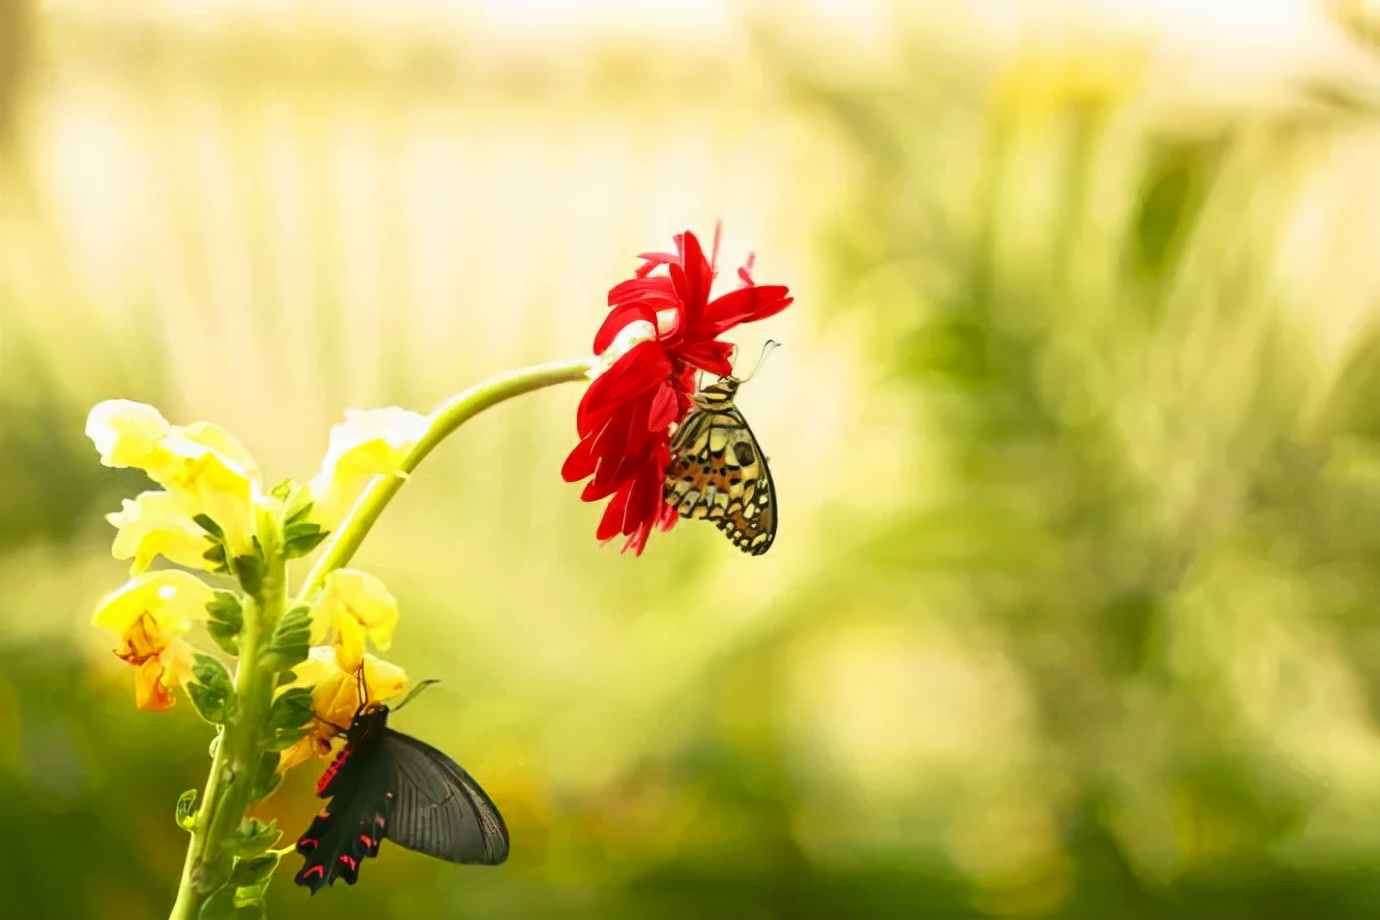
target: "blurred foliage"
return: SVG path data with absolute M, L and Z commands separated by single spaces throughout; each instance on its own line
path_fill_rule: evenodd
M 139 485 L 100 469 L 79 431 L 90 401 L 125 394 L 224 422 L 274 461 L 312 462 L 305 447 L 346 404 L 430 401 L 502 365 L 584 348 L 605 287 L 646 247 L 641 226 L 678 228 L 744 194 L 727 174 L 755 162 L 762 238 L 800 246 L 819 278 L 790 277 L 791 258 L 753 241 L 800 296 L 789 346 L 743 399 L 777 471 L 784 537 L 762 561 L 732 558 L 716 533 L 686 524 L 634 561 L 592 545 L 593 517 L 556 478 L 577 393 L 540 398 L 480 420 L 434 457 L 403 493 L 361 559 L 398 592 L 405 613 L 392 656 L 417 677 L 445 677 L 396 724 L 451 752 L 492 792 L 513 830 L 513 860 L 500 871 L 456 869 L 387 846 L 357 886 L 309 898 L 281 877 L 270 893 L 270 916 L 1373 918 L 1380 915 L 1380 342 L 1371 260 L 1380 228 L 1344 207 L 1354 184 L 1375 181 L 1341 151 L 1378 152 L 1373 116 L 1322 93 L 1195 110 L 1200 82 L 1154 97 L 1164 79 L 1140 37 L 1096 32 L 986 44 L 947 15 L 911 16 L 900 3 L 893 56 L 820 58 L 819 41 L 762 23 L 751 68 L 734 59 L 682 107 L 659 106 L 682 80 L 670 53 L 637 88 L 608 74 L 639 73 L 637 52 L 583 48 L 573 69 L 470 43 L 466 67 L 450 70 L 429 33 L 409 58 L 409 39 L 325 31 L 300 40 L 320 55 L 277 98 L 224 52 L 201 63 L 174 22 L 131 27 L 118 39 L 158 52 L 114 64 L 80 17 L 47 21 L 58 101 L 108 70 L 149 96 L 128 117 L 167 141 L 168 189 L 197 190 L 166 233 L 200 242 L 164 250 L 146 276 L 92 293 L 62 268 L 97 251 L 42 191 L 58 144 L 36 126 L 7 140 L 34 205 L 2 216 L 0 370 L 0 761 L 6 858 L 0 861 L 0 916 L 157 917 L 171 897 L 185 839 L 172 821 L 176 794 L 203 781 L 207 735 L 188 704 L 159 719 L 132 710 L 128 677 L 85 625 L 92 600 L 120 579 L 97 518 Z M 273 175 L 242 151 L 276 104 L 328 126 L 292 138 L 284 156 L 336 161 L 343 179 L 307 204 L 407 224 L 412 184 L 449 203 L 446 170 L 504 177 L 495 160 L 559 172 L 557 188 L 531 199 L 519 178 L 494 197 L 459 197 L 483 238 L 464 256 L 450 238 L 362 245 L 356 223 L 311 215 L 298 242 L 276 238 L 274 221 L 228 218 L 212 179 L 271 212 Z M 592 244 L 602 275 L 563 261 L 509 299 L 510 213 L 557 222 L 529 235 L 578 247 L 596 232 L 559 235 L 607 197 L 631 215 Z M 473 114 L 457 147 L 393 113 L 421 75 L 429 105 L 459 98 Z M 235 364 L 259 369 L 300 359 L 299 375 L 225 393 L 214 370 L 235 347 Z M 316 810 L 304 768 L 263 809 L 292 833 Z M 462 293 L 414 316 L 397 303 L 433 295 L 456 258 L 470 259 Z M 384 70 L 388 87 L 353 110 L 342 101 L 360 82 L 359 59 Z M 609 138 L 636 138 L 639 172 L 603 168 Z M 254 27 L 238 24 L 220 51 L 253 45 Z M 200 156 L 201 180 L 189 187 L 177 151 Z M 638 197 L 645 170 L 676 192 Z M 274 288 L 295 273 L 352 279 Z M 445 107 L 415 112 L 417 123 L 452 125 Z

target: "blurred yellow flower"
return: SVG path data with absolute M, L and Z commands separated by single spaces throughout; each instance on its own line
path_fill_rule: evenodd
M 312 519 L 326 529 L 334 528 L 349 510 L 372 479 L 379 475 L 402 475 L 399 468 L 404 458 L 426 431 L 429 422 L 425 416 L 395 406 L 369 410 L 346 409 L 346 422 L 332 427 L 326 455 L 319 473 L 311 480 L 310 489 L 316 506 Z
M 381 581 L 366 573 L 350 569 L 341 569 L 330 573 L 326 578 L 321 593 L 312 608 L 312 644 L 319 645 L 332 636 L 340 667 L 351 674 L 358 669 L 363 659 L 366 639 L 380 650 L 388 650 L 399 616 L 398 603 Z
M 138 467 L 177 498 L 187 520 L 204 513 L 221 528 L 230 555 L 251 553 L 254 519 L 253 504 L 263 497 L 257 465 L 239 442 L 219 427 L 201 421 L 187 426 L 172 426 L 151 406 L 126 400 L 108 400 L 94 406 L 88 417 L 86 431 L 108 467 Z M 138 524 L 139 534 L 116 541 L 124 549 L 142 544 L 148 524 Z M 144 512 L 130 517 L 127 507 L 119 514 L 133 526 L 145 519 Z M 158 528 L 161 534 L 170 528 L 166 517 Z M 165 513 L 171 509 L 165 502 L 156 509 Z M 174 540 L 169 545 L 184 549 L 186 545 Z
M 294 667 L 295 680 L 283 688 L 308 686 L 313 688 L 312 695 L 313 712 L 316 718 L 306 735 L 282 752 L 278 770 L 285 771 L 307 760 L 314 754 L 325 757 L 330 753 L 332 740 L 349 726 L 360 705 L 358 667 L 343 669 L 335 647 L 312 647 L 308 659 Z M 407 689 L 408 679 L 404 669 L 366 653 L 361 658 L 366 697 L 369 703 L 380 703 L 401 695 Z
M 113 631 L 121 638 L 121 645 L 113 650 L 117 656 L 138 668 L 136 676 L 136 705 L 142 709 L 168 710 L 173 705 L 172 690 L 191 679 L 194 649 L 182 638 L 190 627 L 192 620 L 206 617 L 206 606 L 214 597 L 213 590 L 191 574 L 177 571 L 161 571 L 138 576 L 99 602 L 92 621 L 95 626 Z
M 1146 39 L 1138 33 L 1122 36 L 1106 36 L 1101 40 L 1062 44 L 1050 41 L 1031 40 L 996 76 L 991 86 L 991 99 L 996 115 L 1037 126 L 1068 112 L 1099 113 L 1111 111 L 1128 102 L 1144 87 L 1148 59 Z
M 117 560 L 132 559 L 131 573 L 136 574 L 146 570 L 156 556 L 161 555 L 173 563 L 191 568 L 214 569 L 216 564 L 203 557 L 212 544 L 207 533 L 193 521 L 180 497 L 165 491 L 147 491 L 132 500 L 123 499 L 121 511 L 105 515 L 106 519 L 118 529 L 111 551 Z

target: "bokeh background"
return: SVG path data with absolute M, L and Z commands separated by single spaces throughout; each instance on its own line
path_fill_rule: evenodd
M 1372 918 L 1380 916 L 1380 95 L 1380 7 L 1368 0 L 1179 2 L 704 0 L 185 4 L 0 1 L 0 917 L 157 918 L 169 907 L 187 838 L 172 822 L 177 793 L 204 782 L 210 733 L 185 701 L 167 716 L 134 710 L 130 674 L 88 622 L 94 600 L 123 580 L 102 515 L 140 488 L 139 477 L 103 469 L 81 429 L 90 404 L 116 395 L 157 403 L 173 421 L 214 420 L 243 438 L 273 479 L 310 476 L 344 407 L 398 404 L 422 410 L 494 371 L 585 352 L 611 286 L 675 232 L 723 223 L 726 276 L 754 248 L 760 281 L 791 284 L 797 305 L 739 339 L 749 357 L 768 335 L 786 342 L 740 399 L 773 463 L 783 531 L 769 556 L 742 558 L 709 526 L 684 525 L 634 559 L 593 541 L 598 511 L 559 478 L 580 388 L 545 391 L 482 416 L 429 458 L 356 560 L 391 585 L 405 611 L 390 659 L 441 683 L 395 721 L 455 755 L 493 794 L 511 825 L 514 857 L 502 870 L 459 868 L 389 847 L 358 885 L 309 898 L 282 873 L 269 898 L 274 918 Z M 316 808 L 307 767 L 260 809 L 296 833 Z

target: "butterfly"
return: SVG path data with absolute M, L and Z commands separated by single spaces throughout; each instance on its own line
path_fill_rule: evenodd
M 469 774 L 444 753 L 416 739 L 387 727 L 389 707 L 361 702 L 346 733 L 346 745 L 322 775 L 317 786 L 317 796 L 331 799 L 296 843 L 296 851 L 307 859 L 293 881 L 315 891 L 339 878 L 355 885 L 363 858 L 376 856 L 384 838 L 406 848 L 453 862 L 492 865 L 503 864 L 509 853 L 508 831 L 494 803 Z
M 735 401 L 738 388 L 749 376 L 741 379 L 728 375 L 699 390 L 692 398 L 695 405 L 673 434 L 670 447 L 672 458 L 666 474 L 664 497 L 681 517 L 712 520 L 736 547 L 752 555 L 762 555 L 773 545 L 777 527 L 776 496 L 766 457 Z

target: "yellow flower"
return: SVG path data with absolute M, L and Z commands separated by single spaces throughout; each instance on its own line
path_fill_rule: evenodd
M 154 458 L 160 443 L 173 428 L 154 407 L 127 400 L 106 400 L 93 407 L 88 416 L 85 433 L 93 441 L 105 465 L 118 468 L 133 467 L 143 469 L 156 462 Z
M 231 555 L 251 553 L 254 528 L 254 504 L 264 499 L 257 466 L 240 442 L 218 427 L 201 421 L 187 426 L 171 426 L 153 407 L 125 400 L 111 400 L 97 404 L 89 414 L 86 430 L 107 466 L 139 468 L 178 499 L 187 521 L 204 513 L 221 528 Z M 166 539 L 170 545 L 183 545 L 177 535 L 187 530 L 181 525 L 154 541 Z M 125 537 L 121 548 L 141 545 L 147 535 Z M 120 519 L 144 520 L 143 513 L 130 518 L 125 508 Z
M 193 620 L 206 617 L 206 606 L 214 597 L 213 590 L 191 574 L 177 571 L 160 571 L 136 577 L 100 602 L 93 617 L 93 625 L 113 631 L 120 637 L 121 645 L 113 650 L 118 657 L 136 667 L 136 704 L 143 709 L 168 710 L 173 704 L 171 691 L 191 678 L 193 659 L 192 647 L 183 638 Z
M 121 511 L 106 515 L 106 519 L 118 529 L 111 551 L 116 560 L 132 559 L 131 575 L 147 570 L 155 556 L 161 555 L 173 563 L 191 568 L 213 569 L 215 564 L 205 559 L 204 554 L 212 545 L 207 533 L 192 520 L 179 496 L 165 491 L 147 491 L 132 500 L 123 499 Z
M 322 590 L 312 609 L 312 644 L 320 644 L 332 636 L 340 667 L 349 673 L 357 670 L 363 659 L 366 639 L 380 650 L 388 650 L 399 616 L 397 602 L 384 585 L 371 575 L 353 569 L 341 569 L 331 572 L 325 579 Z
M 380 475 L 400 475 L 401 462 L 424 434 L 429 423 L 425 416 L 395 406 L 370 410 L 346 409 L 346 422 L 332 427 L 326 455 L 319 473 L 311 480 L 310 487 L 316 506 L 312 519 L 326 529 L 335 527 L 374 477 Z
M 313 647 L 307 660 L 294 667 L 295 680 L 283 688 L 305 686 L 313 687 L 312 700 L 315 719 L 306 735 L 282 752 L 278 769 L 285 771 L 307 760 L 314 754 L 325 757 L 331 753 L 331 741 L 349 726 L 360 704 L 359 693 L 358 668 L 343 668 L 334 647 Z M 408 679 L 404 669 L 367 654 L 362 656 L 363 674 L 368 703 L 381 703 L 401 695 L 407 689 Z

